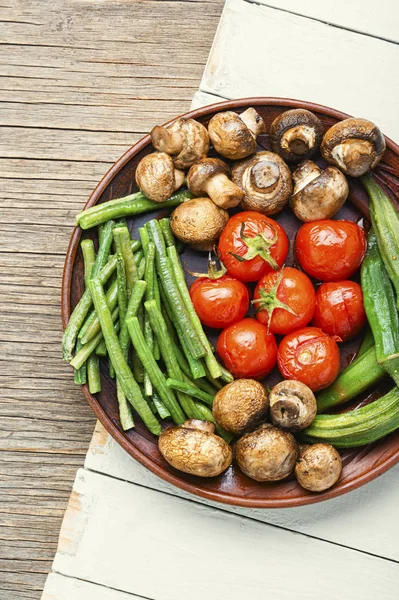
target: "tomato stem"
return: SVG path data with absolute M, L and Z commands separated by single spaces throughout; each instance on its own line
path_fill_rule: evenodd
M 284 274 L 284 266 L 280 272 L 272 288 L 268 291 L 263 288 L 259 288 L 259 292 L 260 298 L 252 301 L 252 304 L 257 304 L 256 312 L 266 311 L 268 315 L 268 319 L 267 332 L 269 332 L 272 316 L 275 309 L 279 308 L 287 311 L 295 316 L 298 316 L 289 306 L 281 301 L 277 297 L 278 289 Z
M 274 229 L 274 236 L 271 238 L 266 237 L 264 233 L 260 232 L 256 236 L 252 237 L 246 236 L 244 233 L 246 224 L 244 221 L 241 225 L 240 233 L 240 237 L 248 249 L 245 255 L 239 255 L 234 253 L 230 253 L 240 262 L 247 261 L 259 256 L 275 270 L 280 269 L 278 264 L 271 255 L 270 250 L 273 245 L 277 242 L 278 238 L 277 232 Z
M 212 251 L 209 251 L 208 262 L 208 273 L 201 273 L 193 272 L 187 269 L 189 273 L 193 276 L 200 278 L 207 278 L 213 280 L 218 279 L 222 277 L 226 274 L 227 270 L 220 258 L 215 249 L 215 254 L 216 258 L 214 259 L 212 256 Z M 220 265 L 220 269 L 217 269 L 217 260 L 219 260 Z

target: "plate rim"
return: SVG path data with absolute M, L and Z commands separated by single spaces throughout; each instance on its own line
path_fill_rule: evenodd
M 165 470 L 146 456 L 143 452 L 133 445 L 117 427 L 93 395 L 89 393 L 88 384 L 81 386 L 90 406 L 98 419 L 107 431 L 124 450 L 145 467 L 162 479 L 185 491 L 214 502 L 249 508 L 282 508 L 297 507 L 324 501 L 347 493 L 362 486 L 383 474 L 399 462 L 399 446 L 381 463 L 361 475 L 321 493 L 308 493 L 296 498 L 261 499 L 243 496 L 239 497 L 226 493 L 209 490 L 183 479 L 178 475 Z M 298 99 L 261 96 L 222 101 L 191 110 L 167 121 L 164 125 L 168 125 L 179 118 L 200 118 L 220 110 L 233 110 L 250 106 L 268 106 L 295 107 L 323 113 L 334 118 L 342 120 L 352 116 L 324 105 Z M 62 327 L 64 331 L 70 315 L 70 299 L 73 268 L 80 239 L 83 230 L 75 224 L 67 249 L 62 277 L 61 308 Z M 83 209 L 83 211 L 95 205 L 108 185 L 124 166 L 139 152 L 152 142 L 148 133 L 127 150 L 108 170 L 93 190 Z M 399 145 L 385 135 L 387 147 L 399 156 Z

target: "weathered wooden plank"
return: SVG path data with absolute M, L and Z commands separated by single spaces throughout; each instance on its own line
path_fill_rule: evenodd
M 393 41 L 399 42 L 397 26 L 399 15 L 397 3 L 393 0 L 381 0 L 377 3 L 366 3 L 360 0 L 355 0 L 349 3 L 344 0 L 331 0 L 327 2 L 321 2 L 317 0 L 303 0 L 299 2 L 292 0 L 246 0 L 248 1 L 301 15 L 355 31 Z
M 68 577 L 55 573 L 53 573 L 48 576 L 41 600 L 132 600 L 135 598 L 143 598 L 129 593 L 129 594 L 113 589 L 107 588 L 102 586 Z
M 60 573 L 152 598 L 161 598 L 165 600 L 201 600 L 205 597 L 240 599 L 250 593 L 252 597 L 261 598 L 266 594 L 284 600 L 294 596 L 300 600 L 324 597 L 332 599 L 341 597 L 343 588 L 348 596 L 374 600 L 377 594 L 385 600 L 396 600 L 399 577 L 399 565 L 345 548 L 300 535 L 241 516 L 214 509 L 86 471 L 79 470 L 72 495 L 65 515 L 53 568 Z M 308 584 L 316 578 L 316 573 L 324 573 L 317 577 L 317 586 Z M 107 554 L 112 547 L 112 564 Z M 155 563 L 157 576 L 153 577 Z M 310 560 L 297 560 L 307 556 Z M 281 575 L 289 572 L 289 578 Z
M 399 93 L 399 82 L 394 75 L 399 58 L 399 49 L 398 45 L 348 31 L 256 4 L 251 4 L 244 0 L 227 0 L 200 87 L 201 91 L 229 98 L 256 96 L 275 96 L 290 97 L 317 102 L 359 116 L 366 117 L 376 122 L 389 137 L 399 139 L 396 99 Z M 381 103 L 381 92 L 385 99 Z

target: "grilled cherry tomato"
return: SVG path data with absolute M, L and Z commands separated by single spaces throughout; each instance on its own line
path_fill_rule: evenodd
M 217 352 L 228 370 L 237 378 L 247 378 L 260 379 L 264 377 L 272 370 L 276 363 L 277 353 L 277 346 L 275 338 L 273 334 L 267 332 L 267 328 L 256 320 L 251 318 L 245 318 L 222 331 L 218 339 L 216 347 Z
M 248 289 L 245 284 L 238 280 L 228 276 L 223 276 L 217 279 L 203 278 L 197 279 L 192 285 L 190 289 L 190 295 L 197 313 L 202 323 L 209 327 L 216 328 L 225 328 L 242 319 L 248 311 L 250 298 Z
M 336 341 L 317 327 L 307 327 L 300 330 L 290 333 L 281 342 L 278 351 L 278 368 L 285 379 L 292 379 L 301 381 L 314 391 L 318 391 L 327 387 L 335 380 L 338 375 L 340 367 L 340 355 Z
M 356 224 L 349 221 L 319 220 L 303 224 L 296 235 L 296 256 L 303 270 L 310 275 L 323 281 L 338 281 L 351 277 L 360 266 L 366 251 L 366 237 L 363 229 Z
M 316 307 L 313 321 L 313 325 L 320 328 L 326 333 L 330 335 L 339 337 L 344 341 L 348 340 L 355 336 L 365 324 L 367 320 L 363 303 L 363 296 L 361 287 L 358 283 L 351 281 L 341 281 L 337 282 L 323 283 L 318 290 L 316 296 Z
M 289 244 L 287 236 L 281 226 L 275 221 L 259 213 L 252 211 L 245 211 L 232 216 L 227 223 L 220 238 L 218 247 L 221 259 L 227 270 L 228 274 L 242 281 L 249 282 L 258 280 L 267 273 L 277 269 L 282 266 L 288 253 Z
M 290 267 L 286 267 L 282 270 L 272 272 L 264 276 L 256 286 L 253 303 L 257 310 L 256 319 L 269 327 L 270 332 L 284 335 L 307 325 L 312 319 L 315 308 L 316 295 L 311 281 L 305 274 L 298 270 Z

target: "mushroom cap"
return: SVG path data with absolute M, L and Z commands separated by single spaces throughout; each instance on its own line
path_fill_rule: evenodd
M 269 402 L 268 392 L 264 386 L 257 381 L 250 379 L 238 379 L 227 385 L 218 391 L 214 399 L 213 408 L 213 413 L 216 420 L 221 427 L 237 435 L 239 435 L 257 426 L 261 421 L 266 419 Z
M 298 446 L 295 439 L 291 433 L 282 430 L 269 424 L 264 424 L 254 431 L 245 435 L 238 440 L 236 447 L 236 456 L 237 462 L 241 470 L 249 477 L 257 481 L 277 481 L 282 479 L 289 475 L 293 470 L 299 454 Z
M 157 152 L 146 155 L 137 166 L 135 176 L 137 185 L 146 197 L 156 202 L 162 202 L 168 199 L 175 189 L 175 168 L 172 160 L 170 156 L 163 152 Z
M 370 169 L 374 168 L 382 158 L 386 148 L 385 139 L 379 128 L 373 123 L 365 119 L 359 118 L 348 118 L 333 125 L 325 134 L 321 144 L 321 152 L 326 161 L 335 165 L 345 173 L 354 177 L 358 177 L 364 174 Z
M 200 197 L 187 200 L 176 208 L 171 215 L 171 227 L 175 236 L 182 241 L 199 250 L 204 250 L 208 251 L 212 249 L 223 230 L 229 218 L 227 211 L 219 208 L 207 197 Z
M 330 219 L 336 215 L 348 197 L 349 187 L 346 178 L 340 170 L 335 167 L 328 167 L 323 170 L 310 160 L 306 160 L 299 165 L 293 173 L 292 176 L 294 183 L 294 190 L 290 200 L 290 206 L 296 216 L 304 222 L 308 222 L 321 219 Z
M 232 461 L 232 451 L 229 445 L 220 437 L 215 435 L 207 423 L 204 427 L 201 421 L 191 420 L 185 422 L 182 426 L 166 428 L 161 434 L 158 442 L 159 450 L 167 462 L 175 468 L 186 473 L 202 477 L 214 477 L 219 475 L 229 467 Z
M 252 132 L 242 120 L 238 114 L 232 111 L 227 111 L 218 113 L 211 118 L 208 125 L 208 130 L 211 141 L 216 151 L 223 156 L 233 160 L 242 159 L 254 153 L 257 147 L 255 135 Z
M 304 488 L 310 491 L 317 492 L 321 492 L 326 490 L 333 486 L 338 480 L 342 471 L 342 463 L 341 458 L 337 450 L 331 445 L 327 443 L 316 443 L 303 449 L 295 467 L 295 474 L 299 484 Z
M 293 188 L 291 174 L 289 167 L 280 156 L 274 153 L 266 151 L 255 153 L 253 156 L 234 165 L 232 172 L 232 179 L 245 193 L 245 198 L 241 202 L 241 207 L 245 210 L 253 210 L 266 215 L 272 215 L 283 209 L 287 202 L 292 192 Z
M 315 153 L 320 146 L 324 129 L 321 122 L 315 114 L 305 109 L 293 109 L 284 112 L 277 116 L 272 123 L 270 129 L 270 140 L 273 151 L 277 153 L 285 160 L 289 162 L 295 162 L 308 157 Z
M 166 128 L 173 134 L 177 134 L 181 139 L 182 148 L 177 154 L 172 157 L 176 168 L 179 169 L 186 169 L 202 158 L 206 157 L 209 150 L 209 135 L 207 129 L 199 122 L 193 119 L 179 118 Z M 154 127 L 151 133 L 152 142 L 155 148 L 163 150 L 162 141 L 162 127 Z
M 310 425 L 316 416 L 317 410 L 317 404 L 316 399 L 311 389 L 302 382 L 294 380 L 284 380 L 277 384 L 272 390 L 269 397 L 270 405 L 270 416 L 273 423 L 285 429 L 294 430 L 300 430 Z
M 190 191 L 197 196 L 206 194 L 206 190 L 205 187 L 210 178 L 218 174 L 224 174 L 230 177 L 230 169 L 225 162 L 217 158 L 205 158 L 193 165 L 191 167 L 187 175 L 187 184 Z

